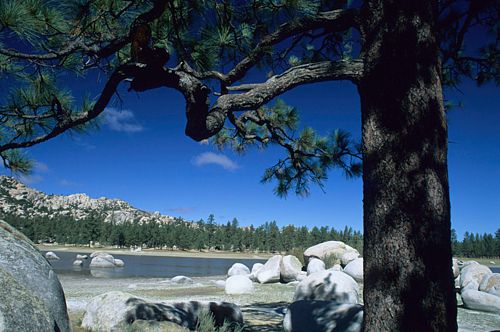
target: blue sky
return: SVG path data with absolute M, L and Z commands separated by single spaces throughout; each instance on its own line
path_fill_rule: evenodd
M 103 196 L 122 199 L 141 209 L 196 220 L 214 213 L 217 222 L 226 222 L 236 216 L 242 225 L 258 225 L 275 219 L 281 227 L 288 224 L 314 226 L 326 225 L 340 229 L 347 225 L 362 231 L 362 179 L 347 180 L 339 171 L 331 171 L 324 192 L 315 186 L 308 198 L 298 198 L 292 195 L 283 200 L 273 194 L 273 184 L 261 184 L 260 179 L 265 168 L 273 165 L 284 152 L 276 147 L 264 151 L 252 150 L 243 155 L 238 155 L 226 150 L 221 152 L 211 145 L 194 142 L 184 135 L 185 118 L 183 97 L 175 91 L 163 89 L 140 93 L 127 93 L 124 88 L 121 94 L 123 102 L 110 105 L 100 123 L 100 128 L 83 135 L 64 135 L 46 143 L 31 148 L 28 152 L 36 162 L 35 172 L 29 177 L 22 179 L 29 185 L 50 194 L 85 193 L 95 198 Z M 465 231 L 494 233 L 500 226 L 500 121 L 498 89 L 491 84 L 478 89 L 473 83 L 466 82 L 457 90 L 447 92 L 447 99 L 464 102 L 464 107 L 452 110 L 449 114 L 449 171 L 452 207 L 452 224 L 460 239 Z M 299 110 L 302 125 L 313 127 L 323 135 L 337 128 L 347 130 L 356 138 L 360 137 L 360 122 L 359 99 L 355 87 L 346 81 L 302 86 L 282 96 L 285 101 Z M 89 91 L 97 92 L 96 88 L 104 83 L 91 80 L 68 82 L 77 96 Z

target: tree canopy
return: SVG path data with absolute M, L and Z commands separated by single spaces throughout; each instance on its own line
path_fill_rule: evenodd
M 298 194 L 307 194 L 309 182 L 322 183 L 331 167 L 341 167 L 349 178 L 361 173 L 361 157 L 359 145 L 352 141 L 348 133 L 336 129 L 329 137 L 320 137 L 309 127 L 297 133 L 297 110 L 281 101 L 266 107 L 269 101 L 295 86 L 329 80 L 348 80 L 356 83 L 363 74 L 362 50 L 364 35 L 361 26 L 363 2 L 357 1 L 222 1 L 130 0 L 81 1 L 7 0 L 0 4 L 0 72 L 2 79 L 13 81 L 0 109 L 0 155 L 6 167 L 18 172 L 27 172 L 31 164 L 18 149 L 38 144 L 68 131 L 81 131 L 100 115 L 114 96 L 120 83 L 130 84 L 130 90 L 141 91 L 160 87 L 173 88 L 182 93 L 186 100 L 186 134 L 197 141 L 212 137 L 219 146 L 228 145 L 240 152 L 250 145 L 265 147 L 271 144 L 283 145 L 288 155 L 264 172 L 263 181 L 277 180 L 276 194 L 284 195 L 292 189 Z M 498 9 L 489 1 L 441 1 L 439 10 L 442 72 L 444 84 L 455 85 L 464 76 L 472 78 L 480 84 L 493 80 L 498 82 L 497 22 Z M 99 95 L 77 100 L 65 86 L 67 80 L 90 75 L 96 72 L 104 73 L 108 78 Z M 139 62 L 131 57 L 131 47 L 138 28 L 146 24 L 152 33 L 146 47 L 152 51 Z M 472 26 L 483 39 L 479 49 L 463 46 Z M 251 76 L 262 83 L 246 83 L 246 77 L 255 68 L 260 73 Z

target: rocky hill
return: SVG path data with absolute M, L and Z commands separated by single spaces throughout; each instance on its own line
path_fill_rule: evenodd
M 0 219 L 2 215 L 10 215 L 17 216 L 21 218 L 32 217 L 46 217 L 51 218 L 65 216 L 71 217 L 77 220 L 86 218 L 91 214 L 103 216 L 105 221 L 119 224 L 125 222 L 130 222 L 134 221 L 145 222 L 155 221 L 159 223 L 169 223 L 173 221 L 174 217 L 161 215 L 158 212 L 152 213 L 137 209 L 131 206 L 125 201 L 103 197 L 96 199 L 91 198 L 85 194 L 73 194 L 68 196 L 56 195 L 48 195 L 44 193 L 26 186 L 15 178 L 6 176 L 0 176 Z

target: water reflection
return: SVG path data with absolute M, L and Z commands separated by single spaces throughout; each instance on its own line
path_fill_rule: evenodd
M 137 277 L 170 278 L 179 275 L 194 277 L 225 275 L 230 267 L 235 263 L 239 262 L 244 264 L 251 268 L 254 263 L 258 262 L 262 263 L 266 260 L 250 259 L 233 259 L 211 258 L 173 257 L 144 256 L 126 255 L 113 255 L 115 258 L 123 260 L 125 266 L 112 268 L 89 268 L 91 259 L 83 260 L 83 266 L 77 266 L 73 265 L 74 260 L 76 259 L 77 253 L 65 252 L 57 252 L 60 260 L 50 262 L 55 272 L 61 275 L 88 276 L 99 278 L 120 278 Z M 89 252 L 81 252 L 77 254 L 89 254 Z
M 90 273 L 93 277 L 98 278 L 113 278 L 120 277 L 120 274 L 124 272 L 124 268 L 122 267 L 118 267 L 114 268 L 92 268 L 90 269 Z

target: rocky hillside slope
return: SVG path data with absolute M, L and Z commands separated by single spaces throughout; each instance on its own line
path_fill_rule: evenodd
M 174 220 L 174 217 L 161 215 L 157 212 L 151 213 L 134 208 L 124 201 L 116 199 L 109 199 L 105 197 L 94 199 L 84 194 L 73 194 L 68 196 L 56 195 L 48 195 L 44 193 L 26 186 L 15 178 L 6 176 L 0 176 L 0 217 L 7 214 L 23 218 L 30 217 L 46 217 L 51 218 L 65 216 L 72 217 L 77 220 L 87 218 L 90 214 L 103 216 L 105 221 L 119 224 L 125 222 L 130 222 L 135 221 L 144 222 L 155 221 L 159 223 L 168 223 Z

